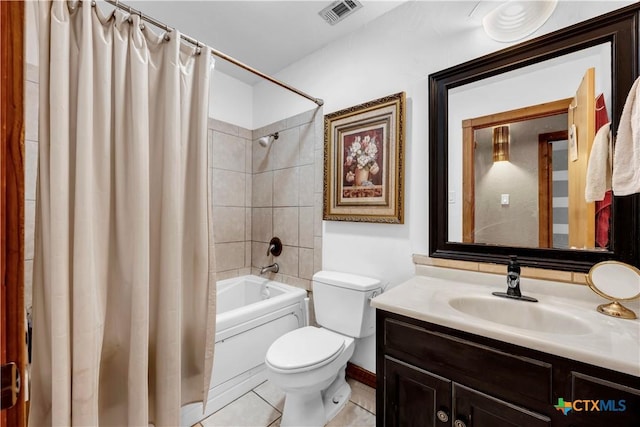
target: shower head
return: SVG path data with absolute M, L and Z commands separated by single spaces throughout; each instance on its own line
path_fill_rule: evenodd
M 279 137 L 278 131 L 274 133 L 266 136 L 264 136 L 258 139 L 258 143 L 263 147 L 268 147 L 273 141 L 278 139 Z

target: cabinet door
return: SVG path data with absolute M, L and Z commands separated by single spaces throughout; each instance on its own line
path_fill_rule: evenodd
M 384 389 L 385 405 L 384 412 L 378 422 L 378 426 L 383 425 L 387 427 L 442 427 L 451 425 L 450 415 L 451 391 L 451 381 L 420 369 L 391 358 L 385 357 L 384 366 L 385 384 Z M 379 422 L 384 419 L 384 425 Z
M 540 427 L 551 426 L 551 420 L 545 416 L 495 398 L 464 386 L 454 383 L 453 386 L 453 405 L 454 409 L 453 414 L 455 427 L 473 426 L 474 427 Z
M 572 372 L 571 410 L 567 411 L 566 418 L 574 425 L 588 427 L 615 426 L 640 426 L 640 390 L 623 385 L 575 372 Z

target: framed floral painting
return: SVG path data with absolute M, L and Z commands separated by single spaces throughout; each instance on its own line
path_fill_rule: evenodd
M 377 222 L 403 224 L 403 201 L 405 116 L 406 95 L 402 92 L 330 114 L 326 115 L 324 121 L 324 206 L 323 219 L 328 220 Z

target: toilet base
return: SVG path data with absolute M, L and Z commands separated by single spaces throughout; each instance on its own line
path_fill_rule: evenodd
M 344 407 L 350 398 L 351 393 L 351 389 L 346 380 L 345 374 L 346 364 L 339 372 L 333 383 L 324 391 L 322 393 L 325 412 L 325 424 L 330 422 Z
M 347 403 L 351 394 L 351 389 L 345 378 L 346 365 L 341 368 L 333 382 L 325 390 L 309 393 L 286 393 L 285 402 L 281 423 L 281 427 L 297 427 L 301 426 L 310 427 L 323 427 L 334 418 Z

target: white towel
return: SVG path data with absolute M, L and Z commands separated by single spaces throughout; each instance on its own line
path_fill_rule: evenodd
M 612 182 L 612 187 L 614 195 L 621 196 L 640 193 L 640 82 L 640 77 L 634 83 L 629 93 L 624 106 L 617 133 L 614 151 Z
M 586 175 L 585 198 L 587 202 L 599 201 L 604 200 L 605 192 L 611 188 L 611 175 L 610 140 L 610 122 L 601 127 L 595 135 L 589 158 Z

